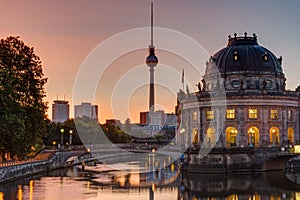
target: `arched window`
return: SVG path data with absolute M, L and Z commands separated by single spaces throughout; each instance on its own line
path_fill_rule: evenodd
M 212 127 L 211 127 L 207 129 L 206 134 L 206 142 L 208 146 L 211 146 L 215 144 L 215 140 L 216 136 L 215 137 L 216 132 L 214 128 Z
M 280 136 L 278 127 L 271 127 L 270 130 L 270 144 L 273 144 L 271 145 L 276 146 L 280 144 Z
M 226 146 L 228 147 L 232 147 L 237 146 L 237 138 L 238 130 L 234 127 L 227 127 L 225 131 L 226 135 Z
M 197 121 L 198 118 L 197 113 L 198 115 L 197 111 L 194 111 L 192 114 L 192 119 L 193 121 Z
M 238 52 L 236 51 L 234 51 L 233 59 L 234 61 L 238 61 L 239 59 Z
M 289 127 L 288 130 L 288 143 L 290 144 L 294 144 L 294 129 L 291 127 Z
M 259 129 L 257 127 L 253 126 L 251 126 L 250 128 L 249 126 L 247 133 L 248 131 L 248 144 L 250 147 L 257 146 L 255 147 L 259 146 Z
M 192 140 L 193 144 L 197 144 L 198 142 L 198 130 L 199 129 L 195 128 L 193 130 L 193 142 Z

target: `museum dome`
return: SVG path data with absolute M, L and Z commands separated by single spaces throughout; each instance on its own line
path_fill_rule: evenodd
M 244 73 L 259 73 L 278 74 L 282 74 L 283 72 L 281 65 L 282 58 L 277 58 L 271 51 L 264 47 L 260 46 L 257 42 L 257 37 L 254 33 L 253 36 L 247 36 L 247 32 L 243 36 L 237 37 L 237 34 L 235 32 L 234 37 L 228 36 L 228 42 L 227 47 L 220 50 L 211 57 L 211 59 L 218 68 L 218 69 L 221 74 Z

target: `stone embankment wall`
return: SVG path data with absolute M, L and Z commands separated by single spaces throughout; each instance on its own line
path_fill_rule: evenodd
M 207 173 L 205 172 L 214 173 L 241 172 L 264 171 L 280 170 L 284 170 L 284 168 L 287 164 L 287 161 L 296 155 L 291 155 L 287 150 L 283 151 L 280 149 L 271 149 L 257 148 L 255 149 L 251 148 L 245 149 L 217 149 L 213 150 L 207 155 L 203 155 L 195 153 L 186 154 L 186 157 L 184 165 L 185 169 L 189 172 L 200 173 Z M 265 163 L 269 160 L 272 159 L 266 166 Z
M 78 152 L 66 151 L 62 152 L 57 152 L 48 160 L 39 161 L 35 162 L 31 162 L 22 164 L 15 165 L 3 167 L 0 168 L 0 183 L 15 180 L 20 178 L 29 176 L 41 173 L 45 173 L 49 171 L 65 167 L 65 162 L 69 157 L 75 155 L 73 154 L 78 154 Z

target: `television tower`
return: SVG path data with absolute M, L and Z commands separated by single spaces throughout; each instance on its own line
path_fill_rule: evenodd
M 153 44 L 153 3 L 151 3 L 151 42 L 149 46 L 149 54 L 146 58 L 146 63 L 149 68 L 150 74 L 150 82 L 149 99 L 149 112 L 152 113 L 155 111 L 154 106 L 154 69 L 155 67 L 158 63 L 158 59 L 155 55 L 155 48 Z

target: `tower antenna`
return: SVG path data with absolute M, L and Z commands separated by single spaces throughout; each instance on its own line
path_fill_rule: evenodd
M 153 47 L 153 2 L 151 2 L 151 47 Z

